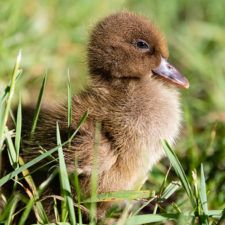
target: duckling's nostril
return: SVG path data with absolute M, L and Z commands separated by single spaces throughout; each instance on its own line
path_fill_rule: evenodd
M 163 58 L 161 58 L 161 62 L 159 66 L 153 70 L 154 73 L 159 75 L 160 76 L 165 78 L 166 79 L 170 80 L 175 83 L 182 87 L 187 88 L 189 87 L 189 84 L 187 79 L 181 74 L 180 73 L 174 66 L 167 62 L 167 60 Z
M 169 64 L 167 64 L 167 68 L 170 70 L 174 69 L 173 66 L 172 66 Z

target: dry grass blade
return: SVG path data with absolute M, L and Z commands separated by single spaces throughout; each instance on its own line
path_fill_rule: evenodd
M 41 202 L 39 200 L 39 192 L 38 192 L 35 184 L 32 177 L 29 172 L 27 168 L 26 170 L 22 171 L 23 176 L 29 186 L 30 190 L 28 188 L 27 190 L 29 191 L 26 191 L 28 195 L 30 198 L 29 203 L 28 203 L 30 208 L 32 205 L 31 206 L 32 202 L 34 205 L 33 207 L 37 220 L 42 223 L 47 223 L 48 221 L 48 219 Z M 19 163 L 22 167 L 24 164 L 24 162 L 22 158 L 20 156 L 19 159 Z M 23 213 L 25 213 L 25 217 L 23 218 L 24 220 L 26 216 L 26 212 Z

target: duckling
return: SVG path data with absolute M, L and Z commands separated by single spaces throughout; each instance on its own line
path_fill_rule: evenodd
M 72 174 L 75 170 L 79 174 L 81 189 L 85 196 L 90 196 L 90 178 L 92 173 L 94 156 L 97 151 L 97 192 L 101 193 L 125 190 L 134 190 L 140 188 L 146 180 L 147 176 L 153 165 L 163 157 L 163 149 L 161 141 L 166 140 L 172 145 L 178 137 L 182 116 L 180 105 L 178 87 L 189 88 L 188 80 L 172 65 L 167 61 L 168 51 L 166 40 L 157 27 L 146 18 L 131 12 L 125 11 L 110 15 L 99 22 L 93 30 L 91 34 L 87 52 L 88 58 L 88 65 L 91 82 L 89 86 L 78 95 L 72 97 L 72 122 L 68 130 L 67 103 L 41 112 L 35 134 L 28 141 L 29 119 L 24 120 L 23 156 L 26 161 L 39 155 L 40 147 L 48 149 L 56 146 L 56 121 L 58 121 L 62 139 L 67 140 L 69 134 L 76 130 L 79 119 L 88 110 L 88 115 L 87 119 L 71 142 L 70 146 L 64 146 L 63 150 L 68 171 Z M 103 216 L 106 209 L 110 207 L 110 203 L 98 204 L 98 217 Z M 95 143 L 96 123 L 100 124 L 97 150 L 95 149 Z M 54 208 L 49 207 L 49 213 Z

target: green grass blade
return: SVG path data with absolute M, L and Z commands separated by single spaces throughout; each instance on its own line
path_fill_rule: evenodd
M 4 104 L 0 99 L 0 127 L 4 126 L 3 125 L 3 121 L 4 109 L 5 108 Z M 1 136 L 0 138 L 2 138 Z
M 92 166 L 91 181 L 91 198 L 90 215 L 91 220 L 90 223 L 91 225 L 95 224 L 97 210 L 96 207 L 96 202 L 93 200 L 97 198 L 97 193 L 98 171 L 98 151 L 100 140 L 100 136 L 101 124 L 97 122 L 95 128 L 95 132 L 94 149 L 93 153 Z
M 3 127 L 3 122 L 4 108 L 5 108 L 4 104 L 0 99 L 0 127 Z M 3 145 L 1 146 L 0 144 L 0 164 L 2 164 L 2 155 Z M 5 135 L 3 133 L 1 134 L 0 135 L 1 135 L 0 138 L 1 139 L 0 142 L 4 143 L 5 139 Z M 1 173 L 1 169 L 2 169 L 0 166 L 0 175 Z
M 204 214 L 207 215 L 208 215 L 208 207 L 207 200 L 206 185 L 204 173 L 204 168 L 202 163 L 201 165 L 201 173 L 200 186 L 200 190 L 199 194 L 200 196 L 200 200 Z
M 16 124 L 14 115 L 12 109 L 10 109 L 10 111 L 9 116 L 12 121 L 13 127 L 16 127 Z
M 5 108 L 5 110 L 3 116 L 3 117 L 0 128 L 0 156 L 1 154 L 3 142 L 4 141 L 2 137 L 4 132 L 5 126 L 7 122 L 8 117 L 10 110 L 11 103 L 15 88 L 16 83 L 16 79 L 18 75 L 21 71 L 19 69 L 20 64 L 22 55 L 20 50 L 17 56 L 16 63 L 17 64 L 15 64 L 11 79 L 9 88 L 7 98 L 8 96 L 7 101 Z
M 165 189 L 162 194 L 161 193 L 160 199 L 164 201 L 165 200 L 169 198 L 170 196 L 174 194 L 174 192 L 175 192 L 180 188 L 181 184 L 180 182 L 175 182 L 175 181 L 171 183 L 165 188 Z
M 131 200 L 138 199 L 145 199 L 151 198 L 153 193 L 151 191 L 147 190 L 142 190 L 138 191 L 134 190 L 127 190 L 125 191 L 112 192 L 104 193 L 99 194 L 94 197 L 86 199 L 87 200 L 82 201 L 82 203 L 94 202 L 98 202 L 117 201 L 127 199 Z
M 60 217 L 58 209 L 57 202 L 56 198 L 53 198 L 54 202 L 53 208 L 54 210 L 54 215 L 56 223 L 58 224 L 59 220 L 60 222 Z
M 78 210 L 78 220 L 79 224 L 83 224 L 82 219 L 82 215 L 80 206 L 81 204 L 81 192 L 79 180 L 77 171 L 75 169 L 74 174 L 74 185 L 77 196 Z M 75 168 L 78 168 L 77 164 L 77 160 L 75 158 Z
M 38 195 L 41 195 L 43 192 L 49 185 L 54 179 L 58 173 L 58 168 L 56 168 L 48 177 L 46 180 L 41 183 L 38 189 Z
M 182 211 L 180 207 L 175 203 L 173 201 L 172 206 L 174 210 L 175 208 L 176 212 L 181 213 Z
M 72 225 L 70 223 L 64 222 L 58 222 L 56 223 L 48 223 L 44 224 L 45 225 Z M 43 225 L 43 224 L 31 224 L 34 225 Z
M 15 147 L 14 147 L 10 132 L 9 131 L 7 127 L 5 127 L 5 133 L 7 142 L 8 150 L 8 154 L 11 166 L 14 168 L 16 168 L 17 163 L 17 159 Z
M 6 175 L 0 179 L 0 187 L 8 181 L 25 170 L 29 168 L 42 160 L 47 157 L 52 156 L 50 155 L 58 150 L 58 146 L 56 146 L 56 147 L 48 151 L 47 151 L 39 156 L 32 160 L 20 167 L 16 170 Z M 62 146 L 63 146 L 69 143 L 75 136 L 79 130 L 83 123 L 84 123 L 88 116 L 88 112 L 85 112 L 79 122 L 77 128 L 71 136 L 69 140 L 63 143 Z
M 68 72 L 68 76 L 67 91 L 68 107 L 68 127 L 70 127 L 72 122 L 72 96 L 71 85 L 69 73 L 69 69 Z
M 47 73 L 46 73 L 42 82 L 41 88 L 39 94 L 37 103 L 35 109 L 34 116 L 32 124 L 31 134 L 33 134 L 34 133 L 36 128 L 39 115 L 41 107 L 42 99 L 43 99 L 43 95 L 45 90 L 47 77 Z
M 223 209 L 221 213 L 221 218 L 220 216 L 219 220 L 216 225 L 221 225 L 224 223 L 221 223 L 225 221 L 225 209 Z M 213 214 L 214 214 L 214 213 L 213 212 Z
M 66 165 L 64 157 L 63 152 L 61 145 L 61 139 L 60 135 L 59 126 L 57 122 L 57 143 L 58 147 L 59 165 L 59 170 L 61 185 L 63 189 L 64 194 L 68 209 L 69 213 L 70 221 L 71 224 L 74 225 L 76 224 L 76 220 L 73 203 L 72 195 L 69 180 Z
M 15 196 L 14 200 L 10 203 L 13 203 L 10 205 L 8 217 L 5 223 L 3 224 L 8 225 L 12 224 L 13 216 L 14 213 L 16 209 L 17 204 L 19 200 L 18 196 Z
M 15 198 L 15 199 L 12 203 L 9 213 L 7 221 L 6 221 L 5 225 L 9 225 L 12 224 L 13 216 L 14 212 L 15 212 L 18 201 L 18 198 Z
M 33 206 L 35 201 L 34 202 L 34 198 L 30 199 L 28 203 L 27 202 L 26 207 L 23 213 L 20 218 L 18 225 L 24 225 L 28 217 Z
M 58 147 L 56 147 L 44 153 L 30 161 L 22 166 L 18 168 L 14 171 L 6 175 L 0 179 L 0 187 L 10 180 L 11 179 L 13 178 L 25 170 L 33 166 L 45 158 L 50 156 L 53 153 L 57 151 Z
M 22 172 L 23 174 L 23 176 L 29 186 L 29 188 L 31 192 L 31 194 L 29 194 L 30 199 L 34 199 L 35 201 L 34 207 L 33 207 L 35 215 L 38 221 L 42 223 L 48 223 L 48 219 L 44 209 L 41 202 L 39 200 L 39 194 L 37 190 L 36 186 L 31 175 L 30 174 L 28 169 L 27 169 Z M 23 160 L 20 156 L 19 158 L 19 163 L 22 167 L 24 164 Z
M 225 215 L 225 209 L 223 210 L 208 210 L 208 215 L 209 217 L 220 218 L 222 215 L 224 210 L 224 217 Z
M 159 191 L 159 192 L 160 197 L 163 191 L 164 191 L 165 187 L 168 177 L 169 174 L 171 169 L 171 166 L 170 166 L 167 171 L 162 183 Z
M 21 99 L 20 97 L 19 106 L 18 104 L 17 114 L 16 129 L 15 145 L 16 153 L 16 160 L 18 163 L 19 155 L 20 146 L 21 138 L 22 122 L 22 112 Z
M 125 225 L 136 225 L 150 223 L 160 222 L 164 222 L 170 220 L 177 220 L 180 216 L 180 214 L 149 214 L 147 215 L 139 215 L 131 217 L 127 219 Z
M 86 111 L 82 116 L 79 121 L 77 127 L 77 128 L 73 134 L 71 136 L 68 141 L 68 142 L 72 142 L 71 141 L 75 136 L 84 122 L 85 122 L 88 116 L 88 111 Z
M 0 215 L 0 224 L 5 224 L 4 221 L 6 221 L 6 220 L 9 216 L 10 211 L 13 206 L 13 205 L 16 201 L 16 204 L 19 200 L 19 195 L 17 194 L 13 196 L 11 196 L 8 200 L 7 198 L 7 202 L 3 210 Z
M 176 155 L 172 149 L 170 148 L 169 144 L 165 141 L 161 142 L 163 143 L 164 150 L 172 165 L 182 184 L 182 185 L 186 192 L 193 207 L 194 209 L 195 207 L 195 202 L 193 192 L 191 188 L 190 183 L 189 183 L 186 175 Z
M 35 197 L 34 197 L 30 199 L 26 205 L 26 207 L 23 213 L 20 218 L 19 223 L 18 225 L 23 225 L 26 221 L 29 215 L 31 210 L 35 203 Z M 40 198 L 37 196 L 40 196 L 49 184 L 54 178 L 57 174 L 58 173 L 58 169 L 55 169 L 51 175 L 43 182 L 41 184 L 39 187 L 38 191 L 36 193 L 37 198 Z M 41 204 L 41 202 L 38 202 L 35 207 L 37 208 L 39 214 L 39 218 L 42 218 L 42 221 L 48 222 L 47 216 L 43 210 L 44 209 Z

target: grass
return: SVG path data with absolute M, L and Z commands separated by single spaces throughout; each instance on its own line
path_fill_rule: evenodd
M 176 146 L 175 152 L 164 142 L 165 150 L 168 159 L 163 160 L 154 167 L 144 187 L 139 191 L 108 193 L 98 195 L 94 193 L 90 199 L 80 199 L 75 203 L 71 203 L 70 196 L 70 185 L 75 186 L 79 193 L 79 181 L 76 174 L 69 180 L 61 179 L 62 195 L 59 201 L 65 200 L 63 215 L 55 209 L 55 215 L 58 223 L 66 221 L 71 224 L 78 222 L 82 225 L 82 220 L 79 205 L 86 205 L 91 202 L 93 219 L 91 224 L 95 224 L 95 202 L 124 199 L 130 202 L 123 212 L 113 211 L 108 216 L 116 215 L 120 218 L 119 223 L 123 224 L 164 223 L 168 220 L 175 224 L 223 224 L 225 203 L 225 100 L 224 96 L 225 84 L 225 66 L 224 62 L 225 54 L 225 41 L 224 36 L 225 16 L 223 12 L 225 5 L 225 1 L 221 0 L 216 1 L 204 0 L 191 1 L 179 0 L 172 0 L 168 3 L 162 0 L 144 1 L 131 0 L 127 1 L 104 1 L 100 0 L 88 1 L 40 1 L 11 0 L 0 3 L 0 29 L 2 34 L 0 41 L 0 153 L 5 139 L 13 171 L 0 178 L 0 187 L 13 178 L 15 189 L 20 183 L 20 178 L 24 176 L 30 187 L 31 193 L 27 192 L 23 195 L 13 192 L 11 196 L 5 200 L 6 204 L 0 215 L 0 223 L 12 224 L 13 217 L 18 211 L 18 206 L 22 201 L 26 207 L 22 209 L 22 216 L 18 224 L 25 224 L 27 217 L 31 211 L 35 211 L 38 223 L 49 223 L 43 210 L 39 196 L 49 184 L 58 171 L 54 171 L 46 182 L 36 187 L 27 174 L 39 162 L 54 152 L 59 152 L 59 173 L 66 173 L 61 147 L 66 143 L 60 143 L 60 126 L 58 132 L 58 146 L 23 165 L 20 155 L 21 130 L 23 116 L 21 112 L 22 103 L 27 104 L 34 103 L 33 96 L 39 95 L 33 129 L 38 121 L 38 115 L 41 105 L 66 95 L 68 96 L 68 106 L 71 106 L 71 94 L 79 91 L 87 83 L 87 73 L 85 61 L 85 48 L 89 31 L 92 25 L 99 18 L 116 10 L 126 8 L 142 13 L 154 20 L 164 32 L 168 40 L 170 52 L 170 59 L 188 78 L 191 85 L 189 90 L 182 92 L 182 102 L 184 114 L 183 131 L 180 139 Z M 18 104 L 18 113 L 15 118 L 16 126 L 15 134 L 7 130 L 6 122 L 11 115 L 11 108 Z M 140 213 L 140 206 L 130 210 L 133 199 L 142 199 L 147 214 Z M 87 113 L 81 119 L 77 131 L 70 136 L 75 136 L 86 117 Z M 48 81 L 44 79 L 40 90 L 41 79 L 48 69 Z M 68 125 L 71 120 L 71 110 L 68 110 Z M 13 72 L 12 70 L 16 54 L 18 54 Z M 21 62 L 21 54 L 18 49 L 22 49 L 23 57 Z M 71 204 L 77 204 L 73 208 Z

